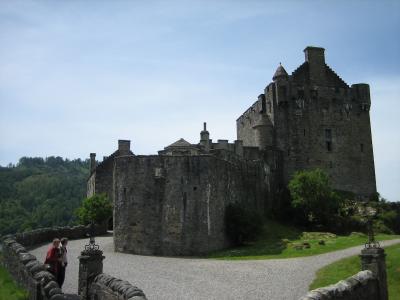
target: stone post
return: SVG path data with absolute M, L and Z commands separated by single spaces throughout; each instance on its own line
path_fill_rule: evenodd
M 379 247 L 367 247 L 361 251 L 361 262 L 362 270 L 370 270 L 376 277 L 378 281 L 379 291 L 380 298 L 376 300 L 387 300 L 388 298 L 387 280 L 386 269 L 385 256 L 384 249 Z
M 79 256 L 79 268 L 78 289 L 78 293 L 82 300 L 90 300 L 90 288 L 93 281 L 95 277 L 103 272 L 103 260 L 104 258 L 103 253 L 95 243 L 95 227 L 92 221 L 90 228 L 90 235 L 89 244 L 85 246 L 85 250 L 81 251 L 81 256 Z

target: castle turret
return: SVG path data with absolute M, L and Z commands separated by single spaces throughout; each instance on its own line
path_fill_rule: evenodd
M 94 170 L 96 169 L 96 153 L 90 153 L 90 171 L 91 173 L 95 171 Z
M 325 81 L 326 69 L 324 53 L 325 49 L 324 48 L 307 46 L 304 50 L 305 56 L 305 61 L 308 62 L 309 70 L 310 81 L 315 84 L 319 85 L 324 83 Z
M 273 125 L 271 121 L 267 115 L 261 115 L 261 117 L 259 121 L 253 126 L 255 136 L 255 140 L 256 146 L 257 146 L 262 150 L 267 149 L 265 148 L 273 146 Z
M 286 71 L 282 65 L 280 63 L 273 77 L 275 89 L 276 101 L 277 104 L 280 105 L 287 103 L 288 99 L 287 100 L 288 80 L 288 75 Z
M 354 100 L 358 103 L 359 103 L 361 110 L 368 111 L 369 111 L 371 103 L 370 96 L 370 89 L 368 84 L 358 83 L 360 84 L 353 84 L 351 87 Z
M 210 149 L 210 144 L 209 133 L 206 128 L 206 122 L 203 123 L 204 128 L 203 129 L 200 133 L 200 144 L 204 146 L 204 150 L 208 152 Z
M 286 79 L 288 78 L 288 74 L 284 68 L 281 64 L 282 63 L 280 63 L 276 71 L 273 76 L 273 81 L 277 81 L 281 79 Z

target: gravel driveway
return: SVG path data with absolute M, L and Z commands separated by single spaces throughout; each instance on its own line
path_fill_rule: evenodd
M 118 253 L 113 252 L 113 239 L 111 235 L 107 237 L 97 237 L 96 242 L 105 253 L 104 272 L 116 277 L 126 280 L 142 289 L 149 300 L 168 299 L 241 299 L 295 300 L 306 294 L 317 270 L 324 266 L 342 258 L 359 254 L 363 246 L 360 246 L 315 256 L 302 258 L 236 261 L 227 261 L 207 259 L 173 258 L 144 256 Z M 76 293 L 78 284 L 78 257 L 88 239 L 70 241 L 68 249 L 69 263 L 63 292 Z M 48 246 L 42 246 L 31 251 L 38 259 L 43 261 Z M 400 243 L 400 239 L 380 243 L 384 246 Z

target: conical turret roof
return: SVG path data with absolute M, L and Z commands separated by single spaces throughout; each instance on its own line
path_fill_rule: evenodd
M 273 80 L 277 80 L 275 79 L 282 77 L 286 77 L 284 78 L 288 77 L 288 74 L 284 68 L 281 64 L 282 63 L 280 63 L 273 77 Z

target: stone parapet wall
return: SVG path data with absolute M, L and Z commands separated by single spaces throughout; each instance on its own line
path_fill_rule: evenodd
M 88 237 L 90 230 L 90 226 L 78 225 L 79 226 L 68 227 L 64 227 L 42 228 L 23 233 L 19 233 L 14 236 L 15 240 L 26 247 L 30 247 L 45 243 L 49 243 L 55 238 L 59 238 L 66 237 L 69 239 L 78 239 Z M 95 235 L 101 235 L 107 233 L 107 224 L 102 225 L 95 225 Z
M 333 285 L 316 289 L 311 291 L 298 300 L 328 300 L 332 299 L 339 300 L 357 300 L 361 299 L 366 300 L 380 300 L 379 291 L 379 287 L 378 280 L 372 272 L 368 270 L 362 271 L 352 276 Z
M 24 247 L 27 246 L 31 247 L 45 242 L 49 243 L 56 237 L 66 237 L 70 239 L 76 239 L 88 237 L 91 227 L 81 225 L 72 227 L 60 227 L 39 229 L 28 232 L 13 235 L 4 236 L 1 241 L 3 256 L 1 263 L 8 271 L 17 283 L 29 293 L 29 300 L 82 300 L 82 297 L 75 294 L 63 294 L 53 274 L 47 271 L 45 265 L 41 262 Z M 86 282 L 90 297 L 89 299 L 108 300 L 146 300 L 145 294 L 138 288 L 125 281 L 113 277 L 105 273 L 101 273 L 94 278 L 93 282 Z M 95 226 L 95 234 L 100 235 L 107 232 L 107 224 L 103 225 Z
M 90 294 L 90 299 L 107 300 L 145 300 L 147 299 L 145 295 L 142 290 L 137 287 L 130 284 L 129 282 L 118 279 L 111 276 L 103 273 L 95 277 L 95 278 L 90 288 L 89 296 Z
M 61 299 L 62 292 L 53 275 L 47 271 L 44 264 L 38 261 L 36 257 L 28 252 L 21 244 L 11 237 L 7 237 L 2 240 L 3 250 L 3 259 L 2 263 L 18 284 L 28 291 L 30 300 L 52 300 Z M 79 299 L 78 295 L 73 295 L 70 297 L 65 297 L 62 299 Z

